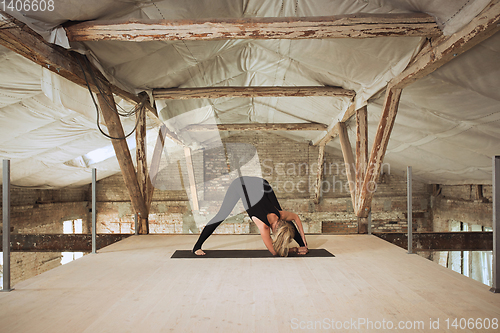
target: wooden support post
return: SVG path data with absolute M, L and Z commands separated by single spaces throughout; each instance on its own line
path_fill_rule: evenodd
M 10 225 L 10 210 L 11 206 L 10 197 L 10 160 L 3 160 L 3 173 L 2 192 L 3 198 L 2 203 L 3 221 L 2 219 L 3 227 L 2 243 L 3 259 L 3 287 L 2 291 L 7 292 L 11 291 L 10 258 L 11 245 L 10 238 L 11 234 Z
M 136 136 L 136 155 L 137 175 L 137 179 L 142 196 L 145 203 L 148 202 L 148 187 L 149 179 L 146 155 L 147 148 L 146 137 L 146 116 L 142 109 L 136 115 L 137 119 Z M 149 211 L 147 204 L 146 204 L 147 214 L 139 217 L 139 234 L 149 234 L 149 225 L 148 221 Z
M 495 293 L 500 293 L 500 156 L 493 156 L 492 160 L 493 168 L 493 175 L 492 179 L 493 191 L 493 218 L 492 224 L 493 226 L 493 257 L 492 270 L 493 274 L 492 279 L 492 288 L 489 290 Z
M 365 105 L 364 107 L 356 111 L 356 181 L 355 185 L 356 199 L 356 206 L 354 206 L 354 210 L 357 215 L 359 211 L 359 205 L 361 189 L 366 174 L 366 170 L 368 161 L 368 136 L 367 113 L 367 108 Z
M 116 108 L 111 90 L 109 86 L 105 86 L 103 89 L 104 96 L 98 93 L 98 99 L 102 113 L 104 119 L 109 132 L 109 135 L 115 138 L 111 140 L 115 151 L 116 156 L 120 166 L 124 180 L 125 185 L 128 190 L 133 208 L 140 218 L 147 217 L 148 213 L 137 178 L 134 166 L 127 142 L 124 138 L 125 135 Z
M 96 189 L 97 175 L 96 168 L 92 168 L 92 253 L 96 254 L 97 250 L 97 246 L 96 235 L 97 234 L 96 227 L 97 214 L 96 203 Z
M 394 125 L 402 89 L 396 89 L 388 88 L 386 94 L 383 108 L 370 156 L 366 173 L 360 193 L 357 216 L 360 217 L 367 217 L 370 209 L 372 199 L 376 189 L 378 177 L 379 177 L 381 165 L 383 161 L 389 140 Z
M 321 144 L 319 147 L 318 158 L 318 169 L 315 187 L 315 190 L 314 203 L 317 204 L 320 202 L 322 189 L 323 166 L 324 164 L 324 152 L 326 144 L 325 142 L 325 144 Z
M 356 207 L 355 188 L 355 163 L 353 154 L 347 131 L 347 127 L 345 123 L 339 123 L 339 138 L 342 152 L 345 164 L 347 178 L 349 186 L 352 203 L 353 208 Z
M 192 206 L 194 211 L 198 211 L 199 207 L 197 195 L 197 191 L 195 179 L 194 170 L 191 153 L 191 148 L 187 147 L 184 148 L 184 149 L 186 161 L 186 164 L 188 175 L 190 185 L 191 199 L 192 197 L 193 206 Z
M 461 232 L 417 232 L 413 234 L 412 254 L 418 251 L 491 251 L 493 247 L 493 241 L 492 232 Z M 376 236 L 403 248 L 408 249 L 408 239 L 404 233 L 400 232 L 391 232 L 389 233 L 372 233 Z

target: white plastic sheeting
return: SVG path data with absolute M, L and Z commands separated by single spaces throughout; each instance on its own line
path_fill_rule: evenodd
M 421 38 L 395 38 L 301 40 L 239 40 L 223 41 L 129 42 L 103 41 L 72 44 L 73 48 L 85 51 L 105 69 L 111 81 L 126 89 L 138 91 L 172 87 L 241 86 L 339 86 L 356 91 L 356 106 L 360 107 L 406 67 L 423 42 Z M 385 162 L 390 163 L 393 170 L 405 170 L 407 165 L 413 165 L 414 174 L 424 180 L 437 183 L 491 183 L 491 156 L 498 153 L 499 134 L 500 36 L 496 35 L 432 74 L 405 89 Z M 0 47 L 0 118 L 2 130 L 0 134 L 0 157 L 12 159 L 13 184 L 23 186 L 39 186 L 58 187 L 90 183 L 90 165 L 80 165 L 75 159 L 111 143 L 96 130 L 96 112 L 87 90 L 77 86 Z M 19 13 L 15 15 L 49 40 L 65 47 L 69 46 L 59 25 L 69 20 L 120 19 L 128 18 L 163 19 L 310 16 L 336 15 L 356 13 L 390 13 L 425 12 L 434 16 L 446 35 L 455 32 L 477 15 L 489 1 L 485 0 L 444 0 L 436 1 L 356 0 L 274 1 L 269 0 L 155 1 L 67 0 L 56 1 L 55 12 Z M 221 139 L 218 133 L 185 133 L 182 128 L 192 123 L 301 122 L 317 122 L 330 125 L 341 119 L 350 102 L 346 99 L 325 97 L 281 98 L 228 98 L 173 101 L 157 101 L 161 119 L 195 149 Z M 383 99 L 368 103 L 370 138 L 374 136 Z M 115 157 L 96 164 L 100 178 L 120 171 Z M 284 134 L 299 140 L 312 140 L 318 138 L 318 132 L 301 132 Z M 134 119 L 124 120 L 125 133 L 133 127 Z M 328 145 L 339 148 L 339 142 L 334 140 Z M 152 133 L 150 143 L 151 147 L 155 140 Z

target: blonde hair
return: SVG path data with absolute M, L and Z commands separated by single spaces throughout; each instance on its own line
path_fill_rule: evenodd
M 282 220 L 280 220 L 276 228 L 276 232 L 273 232 L 274 236 L 273 247 L 278 256 L 284 257 L 288 256 L 289 249 L 287 245 L 291 242 L 295 235 L 294 227 L 291 222 Z

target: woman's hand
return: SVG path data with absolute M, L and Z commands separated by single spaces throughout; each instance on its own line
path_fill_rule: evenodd
M 289 248 L 289 254 L 293 254 L 298 253 L 298 248 L 296 247 L 291 247 L 293 248 Z
M 308 253 L 309 252 L 307 246 L 303 246 L 305 247 L 299 247 L 298 250 L 298 254 L 300 255 L 304 255 Z

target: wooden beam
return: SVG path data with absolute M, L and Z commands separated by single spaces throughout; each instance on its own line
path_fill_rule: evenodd
M 494 0 L 478 15 L 467 25 L 459 31 L 450 36 L 444 36 L 432 41 L 433 46 L 422 50 L 422 51 L 407 68 L 390 82 L 389 87 L 393 88 L 402 89 L 419 79 L 424 77 L 473 47 L 491 36 L 500 30 L 500 1 Z
M 415 36 L 428 37 L 440 35 L 441 32 L 432 16 L 422 13 L 398 14 L 365 14 L 360 13 L 334 16 L 308 17 L 278 17 L 256 18 L 183 20 L 168 21 L 164 20 L 91 21 L 65 26 L 69 41 L 87 41 L 108 40 L 131 41 L 174 40 L 216 40 L 239 39 L 300 39 L 323 38 L 359 38 Z
M 105 85 L 102 89 L 105 95 L 99 94 L 97 95 L 101 110 L 104 119 L 110 136 L 118 139 L 112 139 L 112 144 L 123 175 L 125 185 L 128 190 L 133 208 L 140 218 L 147 218 L 148 212 L 136 175 L 134 166 L 127 142 L 124 138 L 125 135 L 123 129 L 120 119 L 117 112 L 110 86 Z
M 350 193 L 353 207 L 356 207 L 355 184 L 355 162 L 351 146 L 348 135 L 346 123 L 339 123 L 339 136 L 341 147 L 342 152 L 345 164 L 347 178 L 349 185 Z
M 241 124 L 237 123 L 235 124 L 196 124 L 190 125 L 182 129 L 184 131 L 196 132 L 201 131 L 268 131 L 297 131 L 301 130 L 312 131 L 323 131 L 327 129 L 327 125 L 316 123 L 251 123 Z
M 318 204 L 319 203 L 321 198 L 322 184 L 323 173 L 324 163 L 324 155 L 325 145 L 327 144 L 322 144 L 319 146 L 318 159 L 318 168 L 315 185 L 315 190 L 314 203 Z
M 151 164 L 149 175 L 151 186 L 148 191 L 147 201 L 146 203 L 149 211 L 152 201 L 155 186 L 157 185 L 156 181 L 158 174 L 160 166 L 161 158 L 165 144 L 165 138 L 167 133 L 166 130 L 168 128 L 164 125 L 159 128 L 158 136 L 153 154 Z
M 493 236 L 492 232 L 421 232 L 415 233 L 413 233 L 412 249 L 415 251 L 491 251 L 493 248 Z M 378 237 L 390 242 L 405 249 L 408 247 L 408 239 L 406 233 L 373 233 Z
M 293 86 L 274 87 L 270 86 L 264 86 L 260 87 L 209 87 L 187 88 L 179 88 L 153 89 L 153 95 L 156 100 L 167 99 L 187 99 L 210 98 L 241 98 L 264 97 L 305 97 L 310 96 L 333 97 L 348 97 L 353 98 L 355 94 L 354 90 L 349 90 L 338 87 L 322 86 L 303 86 L 299 87 Z
M 187 169 L 190 187 L 190 191 L 193 204 L 192 210 L 197 211 L 199 210 L 199 205 L 197 195 L 196 181 L 195 180 L 194 169 L 192 160 L 191 149 L 190 147 L 185 147 L 184 149 Z
M 92 252 L 92 234 L 12 234 L 10 239 L 11 251 L 16 252 Z M 97 234 L 96 238 L 97 250 L 131 236 L 131 234 Z M 0 244 L 2 241 L 0 237 Z
M 51 44 L 47 42 L 39 35 L 22 22 L 14 18 L 0 9 L 0 44 L 33 62 L 68 80 L 81 86 L 87 88 L 87 80 L 90 88 L 95 93 L 99 93 L 99 90 L 91 78 L 94 74 L 98 82 L 109 84 L 107 80 L 96 67 L 88 63 L 85 57 L 75 52 L 69 51 L 57 45 Z M 133 104 L 137 104 L 141 102 L 141 98 L 114 85 L 110 85 L 114 94 Z M 159 125 L 164 124 L 158 118 L 156 114 L 156 110 L 150 105 L 146 103 L 146 108 L 148 109 L 147 116 Z M 170 132 L 169 137 L 177 143 L 182 144 L 181 140 L 174 133 Z
M 364 180 L 362 184 L 357 207 L 358 207 L 357 216 L 366 218 L 369 212 L 373 196 L 376 189 L 376 183 L 378 179 L 381 165 L 383 161 L 396 116 L 402 89 L 387 89 L 383 109 L 371 152 Z
M 356 111 L 356 179 L 355 183 L 356 201 L 356 205 L 352 207 L 354 207 L 354 211 L 356 212 L 360 211 L 358 206 L 360 199 L 361 188 L 366 174 L 366 170 L 368 162 L 368 135 L 367 112 L 367 107 L 365 106 L 360 109 Z
M 327 131 L 324 135 L 319 137 L 314 140 L 311 141 L 311 145 L 317 145 L 326 144 L 330 141 L 335 138 L 339 135 L 338 128 L 338 124 L 342 122 L 343 123 L 347 122 L 355 113 L 355 106 L 352 100 L 350 105 L 345 112 L 341 120 L 331 124 L 328 128 Z

